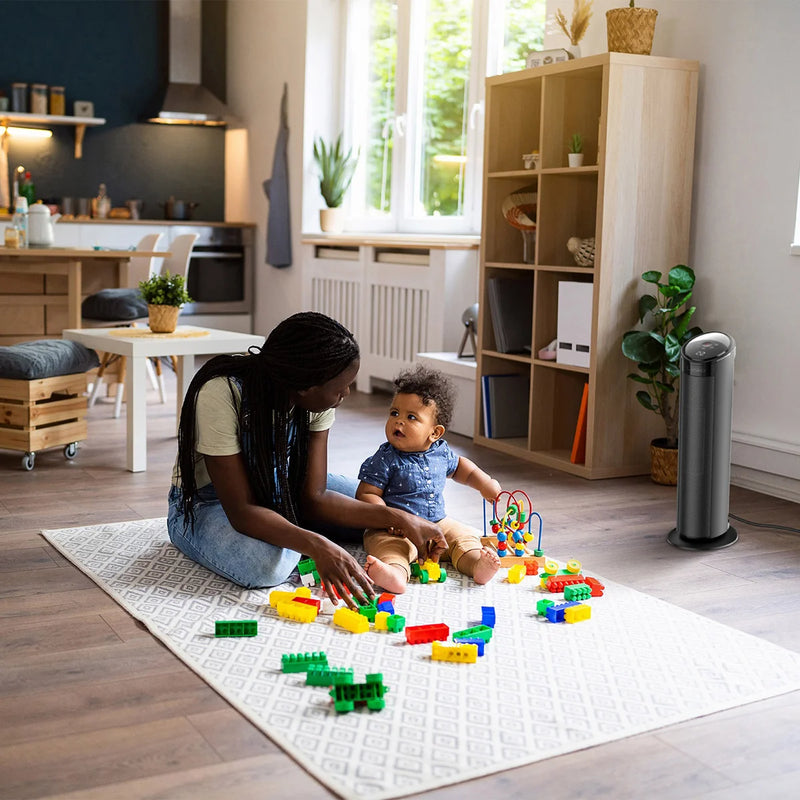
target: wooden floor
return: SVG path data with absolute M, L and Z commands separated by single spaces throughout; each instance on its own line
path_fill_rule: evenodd
M 327 798 L 333 797 L 38 535 L 41 529 L 164 516 L 169 476 L 175 451 L 173 402 L 163 407 L 149 394 L 148 472 L 131 475 L 124 468 L 125 419 L 111 420 L 111 403 L 101 403 L 90 412 L 90 437 L 72 463 L 59 450 L 41 454 L 32 473 L 21 470 L 19 453 L 0 452 L 0 798 L 172 799 Z M 682 552 L 664 543 L 675 518 L 675 489 L 653 485 L 647 478 L 590 482 L 502 457 L 453 434 L 450 443 L 495 475 L 506 489 L 526 489 L 545 520 L 544 545 L 554 555 L 580 558 L 591 571 L 800 652 L 800 536 L 737 525 L 741 541 L 727 550 L 703 554 Z M 513 798 L 638 798 L 741 799 L 787 798 L 800 796 L 800 692 L 429 793 L 435 800 Z M 352 474 L 382 440 L 387 395 L 353 394 L 338 413 L 332 436 L 331 468 Z M 730 512 L 760 522 L 800 526 L 800 509 L 796 504 L 733 488 Z M 475 494 L 449 482 L 448 512 L 480 526 L 483 506 Z

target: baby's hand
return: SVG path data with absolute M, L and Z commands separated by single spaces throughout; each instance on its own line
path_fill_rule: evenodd
M 498 481 L 494 479 L 490 479 L 483 487 L 481 493 L 484 499 L 490 502 L 494 501 L 502 491 L 501 487 Z

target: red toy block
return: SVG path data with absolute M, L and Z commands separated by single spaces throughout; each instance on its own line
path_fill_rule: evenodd
M 603 596 L 604 585 L 595 578 L 591 577 L 585 577 L 584 582 L 591 587 L 591 596 L 596 597 Z
M 547 578 L 545 582 L 545 588 L 550 592 L 562 592 L 567 585 L 574 585 L 586 582 L 582 575 L 578 574 L 575 575 L 557 575 Z
M 319 611 L 321 607 L 321 601 L 315 598 L 295 597 L 291 602 L 296 602 L 314 606 Z
M 391 602 L 395 599 L 395 595 L 387 592 L 379 594 L 377 601 L 377 605 L 384 602 Z
M 449 635 L 449 625 L 442 623 L 437 624 L 421 625 L 406 627 L 405 630 L 407 642 L 413 644 L 429 643 L 435 641 L 446 641 Z

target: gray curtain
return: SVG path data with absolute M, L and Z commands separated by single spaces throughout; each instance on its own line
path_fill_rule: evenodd
M 287 108 L 288 100 L 288 87 L 285 82 L 281 102 L 280 125 L 274 153 L 272 178 L 263 181 L 263 187 L 269 202 L 269 208 L 267 222 L 266 263 L 279 268 L 292 266 L 291 227 L 287 148 L 289 133 Z

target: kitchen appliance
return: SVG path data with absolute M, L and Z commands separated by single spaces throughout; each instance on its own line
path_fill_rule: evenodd
M 176 200 L 171 195 L 166 203 L 159 204 L 165 209 L 165 219 L 170 220 L 191 220 L 194 209 L 200 204 L 194 202 L 189 202 L 181 200 Z
M 249 227 L 223 226 L 198 226 L 173 226 L 171 233 L 173 239 L 179 235 L 193 233 L 198 235 L 192 250 L 188 271 L 187 290 L 194 302 L 183 306 L 182 315 L 253 314 L 253 229 Z
M 701 550 L 717 549 L 734 544 L 738 538 L 737 532 L 728 522 L 730 473 L 733 372 L 736 347 L 733 338 L 724 333 L 714 332 L 697 335 L 682 347 L 680 362 L 680 377 L 677 509 L 677 526 L 667 535 L 668 542 L 682 549 Z
M 32 246 L 51 246 L 54 242 L 54 224 L 60 218 L 60 214 L 51 215 L 49 207 L 41 203 L 36 203 L 29 207 L 28 216 L 28 230 L 29 244 Z

